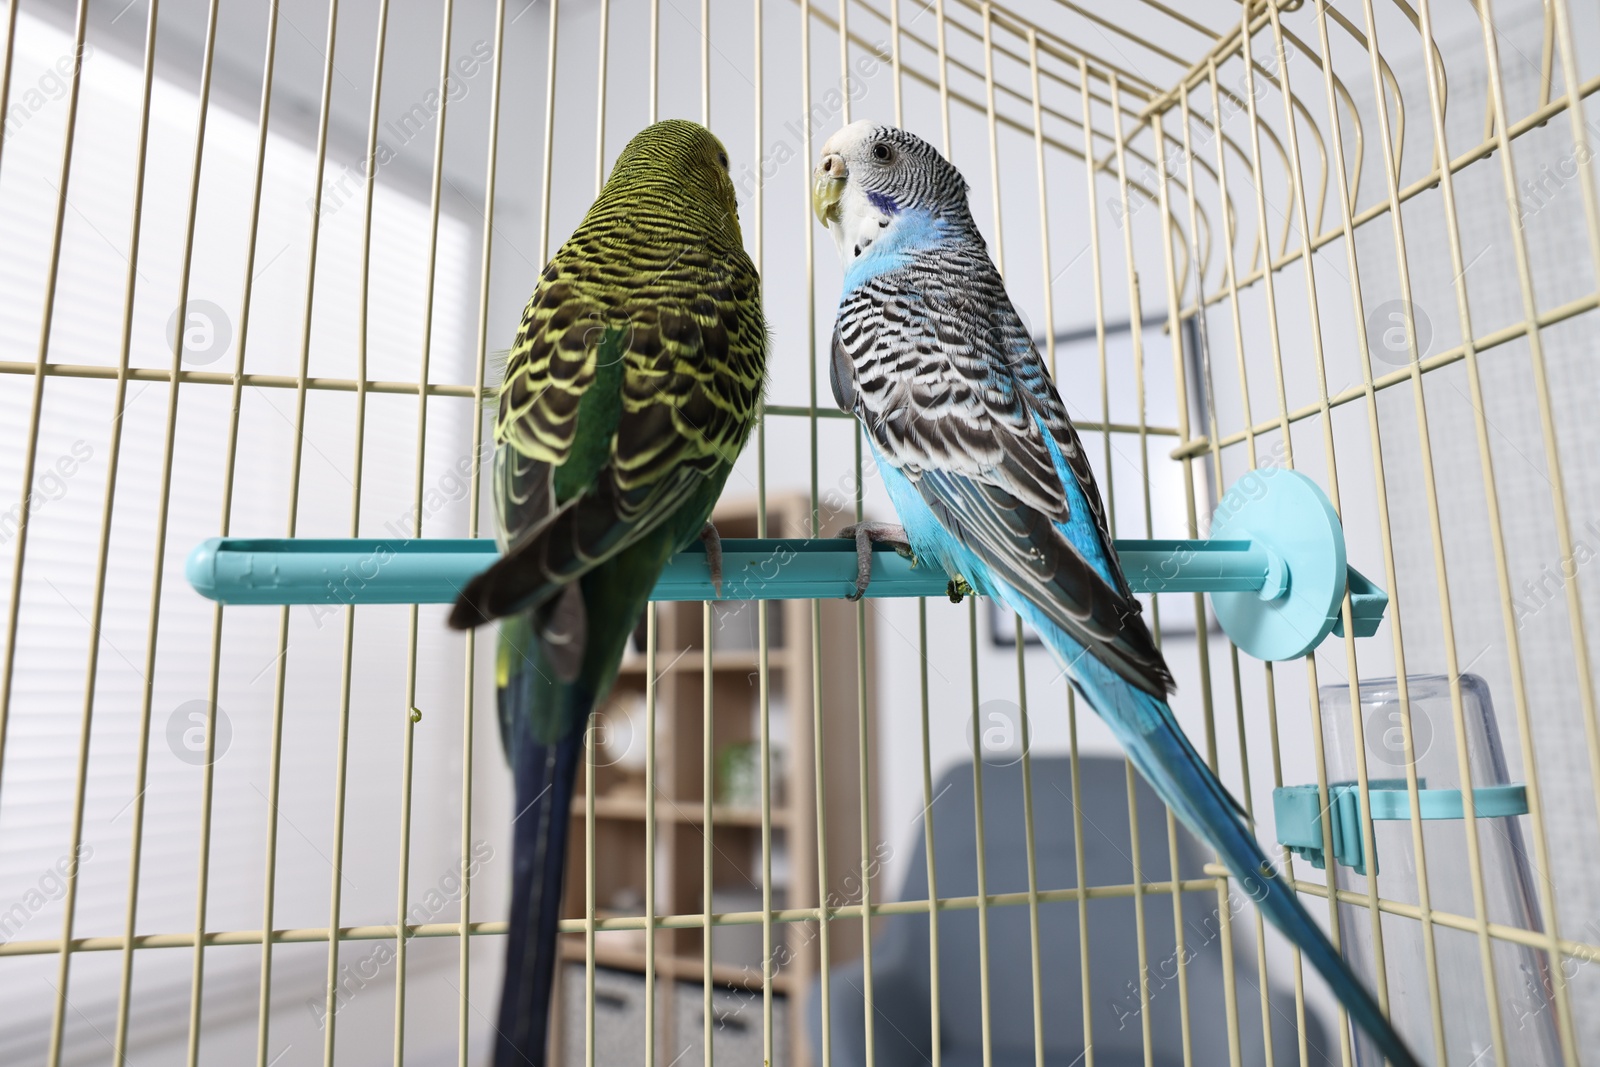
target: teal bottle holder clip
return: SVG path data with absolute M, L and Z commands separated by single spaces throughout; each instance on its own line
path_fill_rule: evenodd
M 1270 468 L 1249 472 L 1228 491 L 1214 515 L 1210 540 L 1120 540 L 1114 543 L 1131 589 L 1145 593 L 1209 592 L 1221 627 L 1243 652 L 1262 660 L 1293 659 L 1307 654 L 1331 633 L 1343 636 L 1341 607 L 1348 588 L 1356 637 L 1374 634 L 1387 606 L 1387 595 L 1346 563 L 1342 526 L 1323 492 L 1307 477 L 1291 471 Z M 229 605 L 452 603 L 468 580 L 495 561 L 497 546 L 488 539 L 292 539 L 212 538 L 198 545 L 187 558 L 186 578 L 201 596 Z M 723 540 L 723 600 L 835 599 L 853 591 L 856 572 L 855 544 L 845 538 Z M 934 597 L 944 595 L 948 578 L 933 567 L 916 567 L 886 546 L 875 546 L 868 597 Z M 670 560 L 651 596 L 656 601 L 716 600 L 701 545 L 697 543 Z
M 1317 784 L 1278 787 L 1272 794 L 1278 842 L 1319 869 L 1325 869 L 1326 861 Z M 1362 833 L 1359 784 L 1354 782 L 1336 782 L 1328 785 L 1331 836 L 1335 861 L 1365 876 L 1368 872 Z M 1528 813 L 1525 787 L 1519 783 L 1473 789 L 1473 804 L 1477 818 L 1509 817 Z M 1368 794 L 1373 820 L 1410 821 L 1410 800 L 1405 779 L 1369 779 Z M 1420 818 L 1428 821 L 1465 818 L 1461 789 L 1428 789 L 1421 777 L 1418 781 Z M 1370 864 L 1376 874 L 1377 863 Z

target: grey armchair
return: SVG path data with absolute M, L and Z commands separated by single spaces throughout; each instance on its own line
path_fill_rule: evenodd
M 1092 898 L 1087 908 L 1091 1020 L 1096 1067 L 1143 1067 L 1143 1021 L 1139 994 L 1135 901 L 1130 897 Z M 872 943 L 876 1065 L 910 1067 L 932 1062 L 928 920 L 924 914 L 883 918 Z M 989 908 L 989 966 L 992 1063 L 997 1067 L 1034 1065 L 1030 917 L 1025 905 Z M 1039 905 L 1045 1063 L 1070 1067 L 1085 1059 L 1078 902 L 1070 900 Z M 940 913 L 940 1044 L 945 1067 L 974 1067 L 983 1063 L 977 911 Z M 1191 1045 L 1195 1064 L 1229 1063 L 1221 952 L 1221 913 L 1213 894 L 1184 894 L 1185 970 L 1189 992 Z M 1087 885 L 1132 883 L 1126 763 L 1119 758 L 1079 759 Z M 1041 890 L 1076 887 L 1070 760 L 1035 757 L 1032 766 L 1037 877 Z M 983 769 L 988 893 L 1027 891 L 1027 867 L 1021 767 L 986 764 Z M 1149 973 L 1151 1046 L 1155 1065 L 1183 1063 L 1172 897 L 1152 892 L 1143 899 Z M 940 897 L 977 895 L 977 871 L 971 763 L 956 766 L 940 777 L 932 810 Z M 863 968 L 859 960 L 835 967 L 830 974 L 831 1054 L 834 1067 L 865 1064 Z M 1166 811 L 1144 780 L 1135 778 L 1143 881 L 1168 880 Z M 1260 997 L 1253 952 L 1234 952 L 1242 1063 L 1264 1063 Z M 1299 1062 L 1295 1004 L 1280 978 L 1270 997 L 1275 1062 Z M 900 900 L 927 898 L 925 841 L 919 825 L 914 852 L 906 858 Z M 1206 854 L 1180 826 L 1177 852 L 1182 877 L 1199 877 Z M 821 1062 L 820 980 L 808 998 L 807 1021 L 814 1062 Z M 1307 1035 L 1312 1064 L 1326 1063 L 1322 1024 L 1308 1012 Z M 1247 902 L 1234 913 L 1234 921 L 1255 925 Z

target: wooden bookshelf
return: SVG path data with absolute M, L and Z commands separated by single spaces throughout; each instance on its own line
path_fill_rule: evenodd
M 819 898 L 814 712 L 821 716 L 829 895 L 833 904 L 857 902 L 846 887 L 858 886 L 861 849 L 858 775 L 857 608 L 846 601 L 831 600 L 811 601 L 767 602 L 772 782 L 773 907 L 817 907 Z M 705 605 L 698 602 L 653 604 L 657 617 L 655 856 L 657 916 L 702 914 L 705 859 L 704 762 Z M 712 606 L 712 910 L 719 913 L 761 910 L 761 816 L 759 795 L 725 796 L 733 763 L 751 769 L 728 748 L 759 741 L 759 655 L 755 602 L 719 602 Z M 601 710 L 593 761 L 596 911 L 601 917 L 644 915 L 647 809 L 643 758 L 647 664 L 641 627 L 638 644 L 625 661 L 613 693 Z M 803 1027 L 806 995 L 820 965 L 817 923 L 774 925 L 775 993 L 787 997 L 786 1032 L 775 1036 L 780 1062 L 802 1067 L 810 1063 Z M 711 981 L 721 989 L 761 990 L 761 926 L 719 926 L 713 931 Z M 655 970 L 660 987 L 704 981 L 702 929 L 659 929 L 655 934 Z M 586 784 L 580 779 L 575 805 L 563 915 L 580 919 L 585 913 Z M 646 933 L 642 930 L 596 933 L 596 966 L 644 974 Z M 803 495 L 769 497 L 767 537 L 808 536 L 810 505 Z M 755 501 L 746 499 L 721 504 L 713 518 L 723 537 L 757 537 Z M 830 924 L 830 958 L 835 965 L 861 955 L 859 923 Z M 561 955 L 567 967 L 582 966 L 586 948 L 581 934 L 562 937 Z M 677 1049 L 672 1011 L 657 1018 L 668 1048 Z M 813 692 L 813 630 L 820 636 L 820 690 Z M 872 642 L 868 641 L 867 690 L 872 690 Z M 843 517 L 823 528 L 826 535 L 850 521 Z M 876 743 L 869 717 L 868 746 Z M 558 1005 L 555 1019 L 571 1016 Z

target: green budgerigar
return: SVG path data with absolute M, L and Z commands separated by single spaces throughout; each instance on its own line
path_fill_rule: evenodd
M 701 125 L 677 120 L 656 123 L 632 138 L 578 229 L 545 267 L 525 310 L 499 393 L 493 482 L 502 559 L 466 586 L 449 619 L 463 629 L 501 618 L 497 676 L 500 729 L 515 779 L 514 862 L 510 923 L 495 1061 L 501 1067 L 545 1064 L 549 1006 L 572 793 L 587 720 L 615 679 L 626 643 L 668 558 L 698 538 L 705 538 L 713 580 L 720 581 L 720 552 L 708 517 L 756 419 L 765 377 L 767 337 L 757 272 L 743 248 L 727 154 L 720 141 Z

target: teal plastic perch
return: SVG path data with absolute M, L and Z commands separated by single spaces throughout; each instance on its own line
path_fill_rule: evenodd
M 1342 533 L 1332 510 L 1314 483 L 1291 471 L 1254 471 L 1223 499 L 1209 540 L 1117 540 L 1116 548 L 1131 587 L 1137 592 L 1210 593 L 1223 628 L 1246 653 L 1264 659 L 1288 659 L 1304 655 L 1339 627 L 1344 589 L 1350 588 L 1356 636 L 1370 636 L 1381 622 L 1388 596 L 1345 563 Z M 214 538 L 197 545 L 188 558 L 185 577 L 201 596 L 229 605 L 336 605 L 452 603 L 466 582 L 496 559 L 497 547 L 488 539 L 288 539 Z M 856 568 L 854 542 L 844 539 L 729 539 L 723 539 L 723 600 L 837 599 L 853 591 Z M 932 567 L 916 566 L 886 546 L 875 546 L 868 597 L 935 597 L 946 593 L 947 577 Z M 658 601 L 716 600 L 702 546 L 695 545 L 670 560 L 651 597 Z

